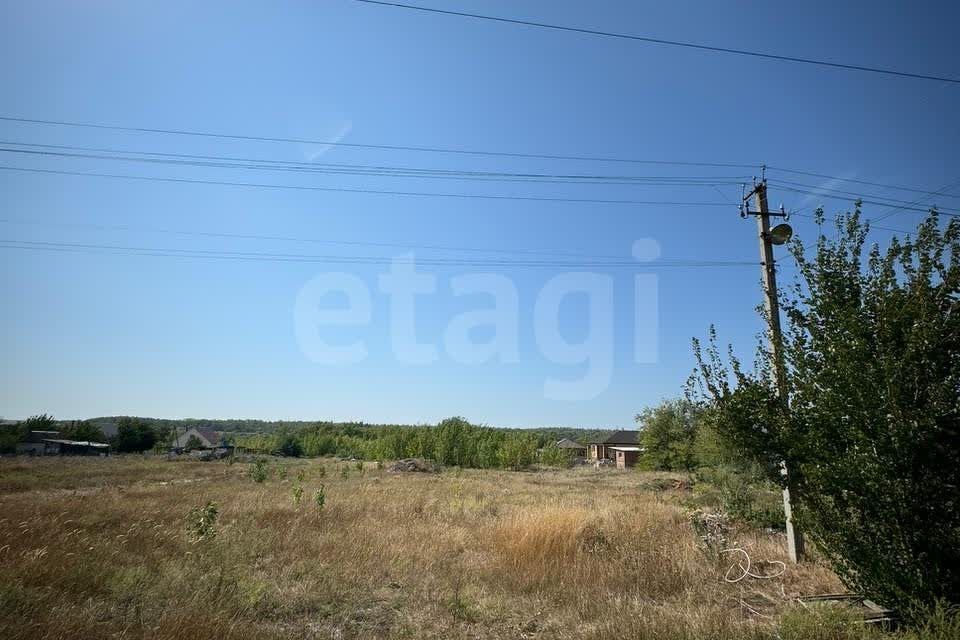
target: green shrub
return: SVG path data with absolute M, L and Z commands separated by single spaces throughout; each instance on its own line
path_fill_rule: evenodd
M 267 462 L 262 459 L 257 459 L 250 468 L 249 474 L 252 480 L 257 483 L 261 483 L 265 482 L 268 476 Z
M 798 238 L 790 248 L 797 265 L 797 283 L 782 297 L 786 321 L 783 344 L 789 407 L 778 398 L 769 376 L 779 365 L 765 348 L 752 372 L 731 356 L 729 365 L 720 357 L 714 330 L 706 351 L 695 344 L 700 384 L 718 413 L 717 429 L 778 482 L 777 462 L 786 460 L 797 522 L 848 586 L 884 605 L 909 612 L 914 604 L 941 600 L 960 605 L 960 417 L 957 394 L 960 377 L 960 218 L 943 225 L 933 213 L 919 227 L 915 237 L 894 238 L 887 249 L 866 248 L 868 226 L 861 223 L 859 208 L 852 214 L 838 216 L 836 235 L 819 235 L 814 256 L 808 258 Z
M 511 469 L 518 470 L 524 469 L 530 466 L 534 461 L 536 457 L 537 447 L 537 441 L 532 435 L 520 433 L 511 433 L 505 439 L 500 448 L 499 457 L 501 466 Z
M 780 489 L 768 481 L 754 471 L 737 469 L 731 467 L 701 468 L 696 474 L 695 493 L 701 496 L 715 494 L 716 504 L 734 520 L 764 529 L 782 530 L 785 525 L 782 498 Z
M 297 436 L 292 433 L 281 433 L 276 435 L 277 443 L 275 450 L 275 454 L 287 457 L 299 457 L 303 455 L 303 446 Z
M 572 450 L 568 449 L 563 449 L 552 443 L 542 449 L 540 453 L 540 462 L 548 466 L 566 468 L 572 464 L 573 456 Z
M 202 507 L 196 507 L 190 510 L 187 516 L 188 531 L 191 538 L 194 542 L 198 542 L 213 538 L 216 533 L 215 526 L 218 518 L 219 512 L 217 505 L 213 502 L 208 502 Z
M 314 501 L 318 509 L 318 510 L 322 511 L 325 505 L 326 500 L 325 485 L 321 484 L 314 494 Z
M 695 446 L 700 410 L 697 405 L 686 399 L 665 401 L 656 407 L 647 409 L 636 416 L 635 420 L 640 428 L 639 443 L 643 451 L 639 459 L 642 468 L 667 471 L 690 470 L 696 467 Z

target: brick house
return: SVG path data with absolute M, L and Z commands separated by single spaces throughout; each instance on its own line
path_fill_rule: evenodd
M 602 441 L 589 443 L 588 448 L 588 458 L 595 461 L 607 459 L 615 461 L 620 469 L 633 466 L 642 450 L 639 446 L 638 441 L 639 432 L 635 430 L 619 430 L 614 432 Z

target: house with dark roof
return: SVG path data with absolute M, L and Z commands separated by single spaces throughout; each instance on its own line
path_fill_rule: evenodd
M 576 457 L 586 457 L 586 446 L 568 438 L 564 438 L 556 442 L 556 447 L 563 450 Z
M 612 433 L 603 441 L 588 443 L 588 455 L 590 459 L 595 461 L 604 460 L 614 460 L 619 468 L 633 467 L 642 449 L 639 445 L 639 431 L 633 430 L 619 430 Z
M 195 438 L 194 443 L 198 441 L 200 446 L 199 448 L 208 449 L 216 448 L 221 443 L 221 438 L 217 436 L 215 431 L 211 429 L 194 427 L 191 427 L 183 432 L 177 433 L 171 446 L 172 449 L 178 450 L 187 449 L 191 442 L 191 438 Z

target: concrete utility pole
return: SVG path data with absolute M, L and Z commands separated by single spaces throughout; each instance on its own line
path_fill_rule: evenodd
M 751 192 L 756 210 L 748 212 L 756 217 L 758 229 L 762 276 L 765 296 L 765 309 L 768 316 L 768 333 L 773 363 L 773 376 L 779 397 L 785 409 L 789 409 L 789 400 L 778 299 L 773 244 L 782 244 L 789 239 L 789 228 L 786 224 L 787 237 L 771 233 L 766 184 L 765 180 L 760 180 Z M 796 564 L 804 557 L 804 544 L 802 534 L 793 524 L 790 490 L 791 485 L 786 464 L 782 461 L 781 470 L 786 482 L 783 491 L 783 501 L 789 558 Z M 784 216 L 782 212 L 776 215 Z

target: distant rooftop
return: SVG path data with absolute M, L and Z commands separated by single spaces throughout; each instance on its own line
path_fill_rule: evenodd
M 637 445 L 638 441 L 639 431 L 633 430 L 619 430 L 614 432 L 600 443 L 607 445 Z

